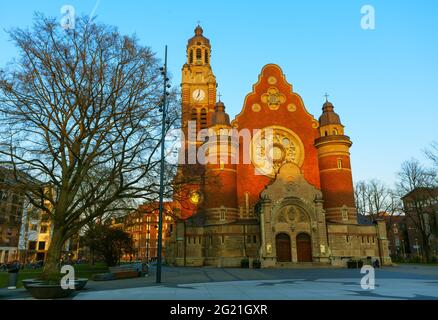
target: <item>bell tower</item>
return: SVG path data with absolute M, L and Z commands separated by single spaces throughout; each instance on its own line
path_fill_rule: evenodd
M 216 99 L 216 93 L 217 83 L 210 64 L 211 50 L 210 40 L 203 36 L 203 29 L 198 25 L 195 30 L 195 35 L 188 41 L 187 50 L 187 60 L 182 69 L 182 81 L 181 85 L 182 99 L 182 126 L 187 140 L 194 141 L 197 137 L 188 136 L 188 121 L 196 121 L 196 134 L 201 130 L 209 127 L 209 120 L 215 109 Z M 202 142 L 197 142 L 198 145 Z

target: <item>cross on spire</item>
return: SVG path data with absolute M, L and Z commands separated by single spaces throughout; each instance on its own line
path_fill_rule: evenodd
M 329 96 L 326 92 L 325 95 L 324 95 L 326 99 L 326 102 L 328 102 L 328 98 Z
M 219 91 L 218 95 L 219 99 L 219 102 L 221 102 L 221 99 L 222 95 Z
M 201 22 L 200 20 L 197 20 L 197 25 L 199 26 Z

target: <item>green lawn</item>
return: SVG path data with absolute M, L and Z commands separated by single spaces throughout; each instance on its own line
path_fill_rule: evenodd
M 94 264 L 96 265 L 90 265 L 86 264 L 82 265 L 74 265 L 75 271 L 75 276 L 81 278 L 91 278 L 93 274 L 102 273 L 108 272 L 108 269 L 105 264 L 99 263 Z M 18 287 L 22 287 L 21 280 L 28 279 L 36 278 L 42 273 L 42 269 L 37 270 L 29 269 L 24 269 L 19 272 L 18 283 Z M 4 288 L 8 286 L 8 278 L 9 274 L 6 272 L 0 272 L 0 288 Z

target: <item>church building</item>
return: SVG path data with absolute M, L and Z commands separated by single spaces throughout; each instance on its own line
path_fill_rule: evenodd
M 243 259 L 260 261 L 262 268 L 286 267 L 301 263 L 342 266 L 351 259 L 378 259 L 382 265 L 391 264 L 384 221 L 359 225 L 355 205 L 350 156 L 351 139 L 344 133 L 344 127 L 331 102 L 325 101 L 319 119 L 315 119 L 307 110 L 301 97 L 293 89 L 279 66 L 274 64 L 265 65 L 251 91 L 245 98 L 241 112 L 232 120 L 226 112 L 226 106 L 217 96 L 217 82 L 211 66 L 211 44 L 198 25 L 187 46 L 187 60 L 182 69 L 182 125 L 184 137 L 181 159 L 175 179 L 174 215 L 177 219 L 166 242 L 166 262 L 172 265 L 187 266 L 239 267 Z M 187 150 L 195 150 L 217 160 L 204 163 L 190 161 Z M 230 139 L 211 139 L 216 134 L 221 135 L 228 131 Z

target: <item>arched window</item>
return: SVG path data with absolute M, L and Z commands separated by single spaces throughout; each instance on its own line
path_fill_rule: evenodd
M 192 64 L 193 64 L 193 50 L 190 50 L 189 59 L 189 63 Z
M 226 209 L 223 207 L 221 207 L 220 212 L 220 220 L 222 221 L 226 220 Z
M 336 129 L 333 130 L 333 135 L 338 135 L 338 130 Z
M 196 48 L 196 59 L 198 60 L 202 60 L 202 51 L 199 47 L 197 50 Z
M 327 136 L 328 134 L 328 132 L 326 130 L 324 135 Z
M 205 53 L 205 63 L 208 64 L 209 63 L 209 59 L 208 50 L 205 50 L 204 55 Z
M 342 159 L 338 159 L 337 166 L 338 164 L 338 169 L 342 169 L 343 168 Z

